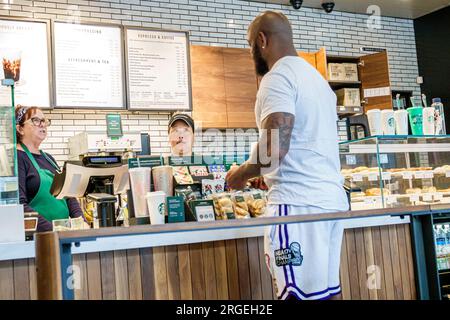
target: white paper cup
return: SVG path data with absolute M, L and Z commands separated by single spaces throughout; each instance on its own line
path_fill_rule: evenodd
M 389 109 L 390 110 L 382 110 L 381 112 L 382 130 L 382 134 L 385 135 L 395 135 L 395 126 L 394 111 Z
M 399 135 L 408 135 L 408 113 L 405 109 L 395 110 L 394 114 L 396 129 L 396 134 Z
M 150 192 L 151 180 L 151 168 L 144 167 L 140 168 L 133 168 L 129 169 L 130 181 L 131 182 L 130 186 L 132 191 L 135 217 L 143 217 L 148 216 L 148 211 L 146 197 L 147 193 Z
M 426 135 L 434 135 L 435 133 L 435 126 L 434 117 L 435 111 L 434 107 L 425 107 L 427 108 L 423 108 L 423 134 Z
M 165 192 L 167 196 L 173 196 L 173 170 L 171 166 L 157 166 L 152 169 L 152 173 L 154 186 L 154 190 L 157 191 L 161 191 Z
M 381 113 L 380 109 L 371 109 L 373 110 L 369 110 L 366 112 L 368 120 L 370 131 L 371 136 L 381 135 L 382 133 L 381 117 Z
M 162 191 L 156 191 L 154 192 L 148 192 L 146 198 L 149 211 L 150 221 L 152 225 L 157 224 L 165 224 L 166 200 L 166 194 Z

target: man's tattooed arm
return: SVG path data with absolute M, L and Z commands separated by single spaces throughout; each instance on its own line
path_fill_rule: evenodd
M 289 150 L 292 133 L 295 121 L 295 116 L 289 113 L 277 112 L 278 113 L 273 113 L 264 119 L 261 125 L 262 135 L 257 145 L 258 157 L 257 163 L 250 163 L 246 162 L 244 166 L 242 166 L 242 174 L 249 179 L 261 175 L 261 168 L 266 168 L 270 167 L 274 170 L 274 166 L 278 166 L 287 154 Z M 261 159 L 259 155 L 264 155 L 265 159 Z M 262 153 L 259 151 L 263 148 Z M 271 162 L 266 160 L 271 159 Z

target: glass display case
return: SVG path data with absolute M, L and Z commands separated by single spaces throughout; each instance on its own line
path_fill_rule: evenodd
M 17 161 L 16 156 L 16 142 L 15 119 L 13 106 L 0 106 L 0 205 L 11 204 L 19 204 L 18 187 Z M 4 87 L 0 87 L 1 90 L 8 90 Z
M 350 193 L 351 205 L 352 210 L 398 207 L 425 204 L 450 203 L 450 136 L 375 136 L 367 138 L 340 143 L 340 156 L 342 173 L 345 178 L 345 184 Z

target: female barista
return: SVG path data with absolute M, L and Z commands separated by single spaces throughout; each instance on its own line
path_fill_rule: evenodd
M 52 230 L 52 221 L 58 219 L 67 219 L 69 216 L 73 218 L 83 216 L 81 209 L 78 202 L 75 198 L 63 199 L 59 200 L 50 194 L 50 190 L 55 172 L 60 169 L 53 158 L 39 149 L 40 144 L 44 141 L 47 136 L 47 128 L 50 124 L 50 120 L 46 119 L 42 111 L 36 107 L 27 107 L 18 105 L 15 109 L 18 165 L 19 187 L 20 203 L 24 205 L 25 212 L 36 212 L 39 214 L 37 231 L 48 231 Z

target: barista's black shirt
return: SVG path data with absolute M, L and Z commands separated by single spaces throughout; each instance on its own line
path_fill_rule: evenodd
M 31 161 L 25 152 L 17 149 L 18 163 L 19 191 L 20 203 L 24 205 L 24 212 L 30 212 L 35 211 L 29 204 L 38 192 L 40 184 L 40 178 L 38 173 Z M 67 201 L 70 217 L 75 218 L 81 216 L 83 216 L 82 211 L 78 202 L 75 198 L 69 198 Z M 45 157 L 40 154 L 33 154 L 34 157 L 40 168 L 49 170 L 54 174 L 56 170 Z M 52 224 L 39 214 L 38 231 L 47 231 L 52 230 Z M 53 157 L 47 153 L 47 156 L 56 163 Z

